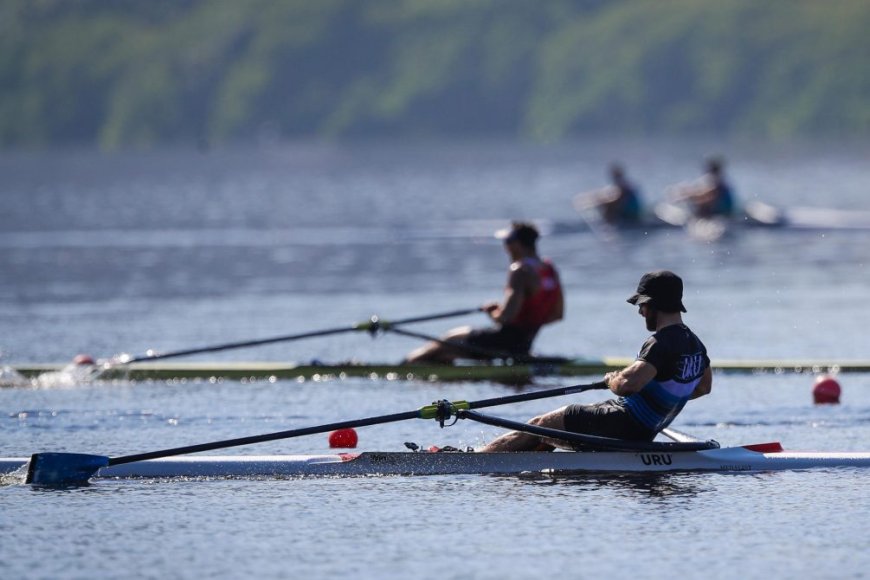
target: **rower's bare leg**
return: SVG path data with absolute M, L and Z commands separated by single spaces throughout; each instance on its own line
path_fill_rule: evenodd
M 502 435 L 477 451 L 482 452 L 511 452 L 534 451 L 552 451 L 555 447 L 549 440 L 535 435 L 516 431 Z M 530 425 L 534 425 L 561 430 L 565 430 L 564 416 L 566 407 L 555 410 L 527 421 Z
M 405 364 L 436 363 L 439 364 L 450 364 L 456 359 L 463 355 L 463 350 L 460 348 L 456 348 L 436 342 L 430 342 L 411 352 L 402 363 Z M 442 337 L 443 340 L 450 340 L 461 341 L 466 339 L 473 329 L 469 326 L 464 326 L 452 330 Z

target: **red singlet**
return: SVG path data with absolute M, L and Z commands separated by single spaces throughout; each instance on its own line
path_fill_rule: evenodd
M 562 291 L 556 269 L 549 260 L 541 261 L 529 258 L 523 261 L 524 265 L 528 265 L 534 268 L 539 278 L 538 291 L 525 299 L 516 317 L 511 321 L 510 325 L 536 331 L 545 324 L 552 321 L 552 315 L 562 296 Z

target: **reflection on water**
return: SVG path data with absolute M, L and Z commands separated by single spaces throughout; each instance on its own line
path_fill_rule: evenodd
M 685 499 L 694 498 L 711 491 L 706 475 L 673 473 L 609 474 L 589 474 L 554 473 L 528 480 L 538 485 L 570 486 L 572 495 L 577 491 L 597 492 L 601 491 L 637 501 L 658 501 L 672 499 Z M 678 508 L 681 504 L 675 504 Z

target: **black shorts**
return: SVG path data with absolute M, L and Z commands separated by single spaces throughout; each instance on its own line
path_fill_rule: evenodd
M 565 429 L 572 432 L 613 438 L 643 441 L 650 441 L 655 437 L 654 433 L 635 420 L 628 410 L 613 399 L 593 404 L 576 404 L 567 406 L 564 417 Z
M 482 349 L 480 353 L 468 353 L 476 358 L 497 358 L 500 354 L 515 355 L 528 355 L 530 351 L 536 333 L 513 326 L 503 326 L 473 330 L 465 340 L 465 344 Z

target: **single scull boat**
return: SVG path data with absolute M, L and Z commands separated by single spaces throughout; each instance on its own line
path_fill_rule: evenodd
M 564 359 L 540 357 L 536 361 L 515 363 L 500 361 L 494 363 L 470 362 L 454 365 L 406 365 L 383 363 L 318 363 L 300 364 L 281 362 L 140 362 L 113 367 L 99 373 L 99 380 L 142 380 L 175 381 L 199 379 L 206 380 L 309 380 L 320 381 L 358 377 L 382 380 L 494 381 L 507 382 L 526 381 L 532 378 L 550 376 L 573 377 L 596 375 L 622 369 L 634 359 L 618 357 L 606 357 L 599 359 Z M 870 372 L 870 361 L 854 360 L 764 360 L 760 359 L 726 360 L 713 360 L 713 370 L 724 372 L 786 373 L 859 372 Z M 89 370 L 61 364 L 23 364 L 10 367 L 26 379 L 36 381 L 42 376 L 47 380 L 62 372 L 91 379 Z
M 439 401 L 413 410 L 308 427 L 115 457 L 92 454 L 57 452 L 34 453 L 30 458 L 0 458 L 0 474 L 26 470 L 25 483 L 48 486 L 82 484 L 93 478 L 131 477 L 221 477 L 407 475 L 461 474 L 514 474 L 526 472 L 637 472 L 705 471 L 731 472 L 846 467 L 870 467 L 870 453 L 787 452 L 777 443 L 722 448 L 715 440 L 703 441 L 667 428 L 661 432 L 673 441 L 633 441 L 565 431 L 482 414 L 478 409 L 580 393 L 607 388 L 603 382 L 470 401 Z M 442 427 L 451 425 L 460 419 L 521 431 L 562 443 L 578 451 L 498 453 L 450 452 L 419 452 L 416 445 L 406 444 L 413 452 L 371 452 L 322 455 L 230 456 L 180 457 L 191 454 L 324 433 L 338 430 L 394 423 L 412 419 L 434 420 Z
M 870 468 L 870 453 L 789 452 L 783 450 L 779 443 L 762 444 L 694 451 L 612 451 L 497 453 L 370 452 L 314 455 L 206 456 L 162 458 L 100 468 L 95 478 L 173 478 L 184 477 L 225 478 L 307 476 L 436 475 L 443 474 L 509 474 L 554 472 L 575 473 L 591 472 L 612 473 L 655 472 L 733 472 L 799 470 L 815 468 Z M 23 468 L 29 459 L 20 458 L 0 458 L 0 473 L 9 473 Z

